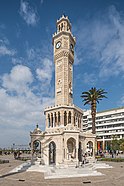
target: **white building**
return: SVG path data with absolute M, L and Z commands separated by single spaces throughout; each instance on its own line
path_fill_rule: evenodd
M 97 150 L 101 150 L 99 149 L 105 150 L 109 150 L 111 145 L 111 142 L 114 136 L 115 137 L 118 139 L 120 139 L 124 138 L 124 107 L 120 107 L 122 108 L 117 108 L 109 110 L 107 110 L 99 112 L 96 113 L 96 126 L 97 144 Z M 92 127 L 92 122 L 91 111 L 89 110 L 85 111 L 84 110 L 83 121 L 83 130 L 86 131 L 91 131 Z

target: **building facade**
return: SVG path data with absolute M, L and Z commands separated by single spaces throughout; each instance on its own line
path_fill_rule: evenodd
M 124 107 L 120 107 L 122 108 L 117 108 L 109 110 L 107 110 L 99 112 L 96 113 L 96 126 L 97 144 L 97 150 L 110 150 L 111 148 L 111 141 L 116 138 L 117 140 L 124 138 Z M 91 131 L 92 125 L 91 111 L 89 110 L 88 110 L 84 112 L 83 119 L 83 131 Z
M 80 161 L 82 161 L 82 153 L 85 153 L 89 148 L 92 153 L 91 153 L 94 158 L 95 139 L 95 135 L 90 132 L 83 132 L 82 124 L 83 114 L 83 110 L 79 108 L 73 104 L 73 73 L 74 53 L 74 49 L 76 42 L 75 38 L 72 34 L 71 29 L 71 24 L 68 17 L 62 16 L 57 22 L 57 32 L 53 35 L 52 42 L 54 50 L 55 77 L 55 106 L 47 107 L 44 112 L 46 119 L 46 128 L 44 133 L 37 126 L 35 130 L 30 133 L 31 138 L 31 142 L 32 156 L 34 155 L 34 151 L 37 149 L 36 147 L 40 146 L 41 152 L 41 158 L 44 163 L 48 165 L 54 164 L 57 165 L 63 164 L 66 165 L 72 164 L 76 165 Z

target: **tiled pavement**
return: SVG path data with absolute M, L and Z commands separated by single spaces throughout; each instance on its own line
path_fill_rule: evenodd
M 44 179 L 44 173 L 42 172 L 28 171 L 20 172 L 13 174 L 6 174 L 8 173 L 16 167 L 23 163 L 18 160 L 14 160 L 12 156 L 7 156 L 6 155 L 6 159 L 10 159 L 10 163 L 2 164 L 0 164 L 0 175 L 2 175 L 4 176 L 0 178 L 0 186 L 80 186 L 84 185 L 91 186 L 124 186 L 124 163 L 117 163 L 111 162 L 108 164 L 114 167 L 112 168 L 98 169 L 98 172 L 100 172 L 104 175 L 98 176 L 76 177 L 64 178 L 48 179 Z M 1 160 L 1 155 L 0 158 Z M 5 157 L 3 157 L 4 158 L 5 160 Z

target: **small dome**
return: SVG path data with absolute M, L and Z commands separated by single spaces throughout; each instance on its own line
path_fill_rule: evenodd
M 33 133 L 38 134 L 38 133 L 42 133 L 42 132 L 38 126 L 38 124 L 37 124 L 35 129 L 34 129 Z

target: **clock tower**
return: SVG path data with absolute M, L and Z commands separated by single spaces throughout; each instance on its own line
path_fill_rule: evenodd
M 73 73 L 74 53 L 74 49 L 76 41 L 71 32 L 71 24 L 68 17 L 62 16 L 57 22 L 57 32 L 53 35 L 52 42 L 54 50 L 55 75 L 55 105 L 45 108 L 44 113 L 46 118 L 45 123 L 46 127 L 44 132 L 40 131 L 38 127 L 32 132 L 30 134 L 31 138 L 31 142 L 32 156 L 33 157 L 37 151 L 36 146 L 36 142 L 40 147 L 41 157 L 41 161 L 47 165 L 51 165 L 51 164 L 64 167 L 64 165 L 68 166 L 73 166 L 78 165 L 79 162 L 82 162 L 82 151 L 83 153 L 87 152 L 88 141 L 92 147 L 92 152 L 94 152 L 95 146 L 95 135 L 88 133 L 83 133 L 83 122 L 82 124 L 83 111 L 82 109 L 73 104 Z M 94 158 L 94 153 L 93 156 Z
M 49 131 L 53 130 L 52 131 L 56 130 L 56 128 L 63 127 L 63 131 L 67 126 L 77 127 L 81 129 L 82 127 L 82 117 L 83 113 L 82 109 L 81 109 L 77 107 L 73 104 L 73 70 L 74 56 L 74 52 L 75 42 L 76 44 L 75 38 L 72 34 L 71 29 L 71 24 L 67 16 L 62 16 L 58 21 L 57 19 L 56 27 L 57 25 L 57 30 L 54 34 L 52 40 L 52 42 L 54 50 L 54 54 L 55 74 L 55 105 L 50 107 L 46 108 L 44 112 L 46 116 L 46 130 Z
M 74 38 L 71 32 L 71 24 L 68 18 L 68 17 L 63 16 L 58 20 L 57 21 L 57 30 L 53 37 L 52 43 L 54 47 L 54 54 L 55 72 L 55 105 L 72 105 L 73 103 L 73 71 L 74 55 L 75 37 Z

